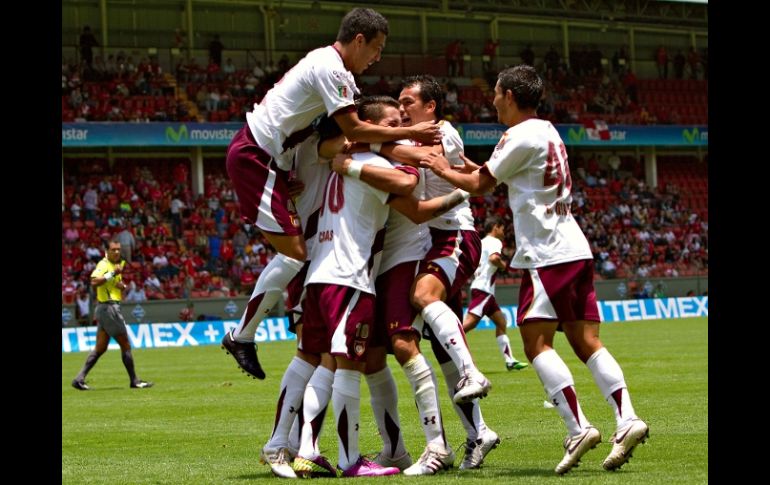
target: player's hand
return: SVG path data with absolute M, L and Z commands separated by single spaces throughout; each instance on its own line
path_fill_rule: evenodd
M 123 264 L 119 264 L 121 265 L 117 265 L 113 271 L 113 272 L 115 276 L 120 275 L 123 271 Z
M 346 142 L 344 148 L 342 152 L 346 154 L 359 153 L 369 152 L 370 148 L 368 143 L 354 142 Z
M 481 166 L 472 161 L 463 154 L 465 153 L 460 153 L 459 155 L 461 159 L 464 163 L 464 165 L 459 165 L 453 166 L 453 169 L 466 174 L 471 173 L 479 169 Z
M 420 167 L 431 169 L 435 173 L 440 176 L 443 171 L 450 169 L 450 165 L 448 160 L 441 154 L 435 152 L 431 152 L 419 161 Z
M 337 154 L 332 161 L 331 167 L 333 171 L 341 175 L 346 175 L 349 166 L 352 159 L 348 154 Z
M 410 138 L 423 144 L 434 145 L 440 144 L 442 139 L 442 134 L 439 129 L 439 125 L 433 121 L 425 121 L 416 124 L 411 127 L 411 133 Z

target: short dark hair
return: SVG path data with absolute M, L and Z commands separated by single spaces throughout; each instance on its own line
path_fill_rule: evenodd
M 355 37 L 359 33 L 363 34 L 366 41 L 368 43 L 381 32 L 387 36 L 389 32 L 387 19 L 381 14 L 370 8 L 354 8 L 343 17 L 340 26 L 336 40 L 344 44 L 351 42 Z
M 517 105 L 520 110 L 537 108 L 542 96 L 544 87 L 542 78 L 537 73 L 534 67 L 525 64 L 521 64 L 501 71 L 498 76 L 498 81 L 503 94 L 510 89 Z
M 380 95 L 375 95 L 373 96 L 367 96 L 357 100 L 358 114 L 359 119 L 364 120 L 368 119 L 376 123 L 380 121 L 384 116 L 384 106 L 390 106 L 399 109 L 401 104 L 390 96 Z
M 443 107 L 444 93 L 440 85 L 433 76 L 427 75 L 415 75 L 407 77 L 403 82 L 402 88 L 407 88 L 413 86 L 419 86 L 420 92 L 420 98 L 423 103 L 427 103 L 434 100 L 436 104 L 435 113 L 437 119 L 443 119 Z
M 502 217 L 498 216 L 491 216 L 485 221 L 484 228 L 485 234 L 490 234 L 494 227 L 500 225 L 504 226 L 505 223 Z

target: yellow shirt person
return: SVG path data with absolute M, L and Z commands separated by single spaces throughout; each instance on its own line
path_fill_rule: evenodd
M 122 274 L 115 274 L 116 272 L 120 273 L 125 265 L 124 259 L 114 263 L 105 256 L 97 265 L 91 274 L 91 278 L 99 278 L 103 277 L 107 279 L 105 283 L 97 287 L 96 286 L 97 302 L 115 301 L 119 302 L 122 298 L 122 293 L 121 288 L 123 285 L 117 283 L 122 283 Z

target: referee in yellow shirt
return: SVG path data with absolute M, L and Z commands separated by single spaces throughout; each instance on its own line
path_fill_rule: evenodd
M 91 275 L 91 284 L 97 288 L 97 304 L 95 315 L 98 322 L 95 348 L 88 356 L 84 365 L 80 372 L 72 382 L 72 386 L 79 390 L 89 390 L 90 388 L 85 382 L 86 376 L 96 363 L 102 354 L 107 350 L 110 338 L 114 338 L 120 346 L 123 363 L 129 375 L 131 388 L 150 388 L 154 383 L 141 380 L 136 376 L 130 343 L 128 338 L 126 324 L 120 310 L 120 302 L 122 298 L 122 291 L 127 287 L 122 281 L 122 272 L 125 262 L 121 258 L 121 243 L 113 240 L 109 242 L 107 254 L 97 265 Z

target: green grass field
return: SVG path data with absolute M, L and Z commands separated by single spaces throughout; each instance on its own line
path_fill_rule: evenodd
M 218 346 L 133 350 L 139 376 L 156 384 L 151 390 L 130 389 L 118 350 L 108 350 L 87 378 L 92 391 L 78 392 L 69 385 L 85 360 L 86 353 L 62 354 L 62 483 L 149 484 L 242 484 L 275 480 L 268 467 L 258 463 L 258 453 L 272 431 L 278 388 L 284 370 L 294 353 L 294 341 L 260 345 L 259 354 L 268 376 L 264 382 L 247 378 Z M 461 472 L 457 468 L 437 476 L 412 478 L 397 476 L 370 480 L 390 483 L 433 482 L 575 483 L 624 484 L 708 483 L 708 320 L 704 318 L 605 324 L 602 328 L 602 340 L 622 366 L 637 414 L 650 425 L 650 440 L 637 448 L 631 461 L 615 473 L 603 471 L 601 463 L 610 449 L 608 441 L 615 428 L 613 412 L 601 396 L 587 368 L 575 358 L 561 333 L 554 345 L 575 376 L 576 389 L 587 418 L 602 432 L 603 443 L 583 457 L 580 467 L 560 478 L 552 471 L 563 455 L 562 443 L 566 430 L 555 410 L 543 408 L 544 391 L 533 369 L 506 372 L 492 331 L 473 331 L 467 336 L 479 368 L 493 381 L 493 391 L 481 402 L 485 420 L 502 438 L 502 444 L 490 453 L 481 469 Z M 408 450 L 416 460 L 423 448 L 424 440 L 408 383 L 393 359 L 389 362 L 399 387 L 401 421 Z M 380 441 L 370 410 L 368 390 L 362 378 L 361 450 L 366 453 L 379 451 Z M 443 378 L 439 376 L 442 410 L 448 439 L 461 460 L 464 430 L 449 404 Z M 320 448 L 335 464 L 337 452 L 333 413 L 329 411 Z M 508 332 L 517 358 L 524 359 L 517 328 Z M 435 358 L 427 351 L 436 370 Z

